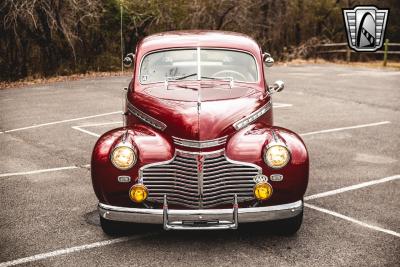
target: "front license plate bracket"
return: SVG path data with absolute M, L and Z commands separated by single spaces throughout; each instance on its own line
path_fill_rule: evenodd
M 167 195 L 164 195 L 163 212 L 163 226 L 165 230 L 213 230 L 234 229 L 238 229 L 238 205 L 237 196 L 235 193 L 233 201 L 232 216 L 232 221 L 225 221 L 216 219 L 206 220 L 189 220 L 173 221 L 169 221 L 169 212 L 168 208 Z

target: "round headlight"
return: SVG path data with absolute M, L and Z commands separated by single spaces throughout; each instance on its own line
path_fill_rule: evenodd
M 265 153 L 264 158 L 265 163 L 269 166 L 269 167 L 278 169 L 283 167 L 286 166 L 290 159 L 290 154 L 288 150 L 285 146 L 279 145 L 275 145 L 270 147 L 269 147 Z
M 113 151 L 111 157 L 111 161 L 115 167 L 122 170 L 126 170 L 131 168 L 136 162 L 136 157 L 135 153 L 132 148 L 125 146 L 117 146 Z

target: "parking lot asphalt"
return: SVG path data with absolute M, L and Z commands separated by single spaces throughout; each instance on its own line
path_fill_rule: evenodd
M 400 137 L 400 72 L 392 70 L 327 65 L 279 65 L 267 70 L 269 82 L 280 79 L 285 81 L 285 90 L 273 96 L 275 125 L 288 128 L 301 134 L 310 152 L 310 178 L 305 200 L 306 204 L 303 225 L 297 234 L 291 237 L 276 236 L 262 225 L 240 225 L 237 231 L 199 232 L 164 231 L 161 226 L 146 226 L 128 236 L 113 238 L 102 233 L 96 211 L 97 200 L 93 192 L 90 177 L 90 154 L 98 135 L 121 125 L 121 90 L 130 80 L 129 76 L 85 79 L 20 88 L 0 90 L 0 266 L 24 265 L 31 266 L 91 266 L 96 265 L 119 266 L 245 266 L 400 266 L 400 260 Z

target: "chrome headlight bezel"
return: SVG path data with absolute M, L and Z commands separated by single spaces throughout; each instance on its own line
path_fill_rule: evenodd
M 136 164 L 137 160 L 137 154 L 134 148 L 131 146 L 127 144 L 122 144 L 114 147 L 113 151 L 110 154 L 110 160 L 114 167 L 115 167 L 120 170 L 128 170 L 130 169 Z M 128 163 L 130 163 L 125 166 L 122 166 L 117 163 L 115 153 L 123 149 L 129 152 L 132 158 Z
M 280 169 L 284 167 L 289 163 L 291 159 L 291 155 L 290 151 L 285 144 L 275 143 L 274 144 L 268 145 L 265 149 L 263 155 L 263 159 L 265 163 L 269 167 L 275 169 Z M 270 162 L 268 155 L 268 153 L 272 152 L 272 150 L 278 148 L 276 147 L 283 148 L 286 153 L 285 155 L 286 155 L 285 161 L 281 164 L 277 166 Z

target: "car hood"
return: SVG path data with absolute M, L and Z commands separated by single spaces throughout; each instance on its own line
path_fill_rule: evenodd
M 260 101 L 261 91 L 254 88 L 242 87 L 237 86 L 229 90 L 225 88 L 219 89 L 208 90 L 202 87 L 199 95 L 198 89 L 193 89 L 183 88 L 166 90 L 165 87 L 152 87 L 133 94 L 132 99 L 128 99 L 135 107 L 154 118 L 162 122 L 167 126 L 164 132 L 171 136 L 185 139 L 202 141 L 214 139 L 228 135 L 234 131 L 232 124 L 253 112 L 265 104 L 265 101 Z

